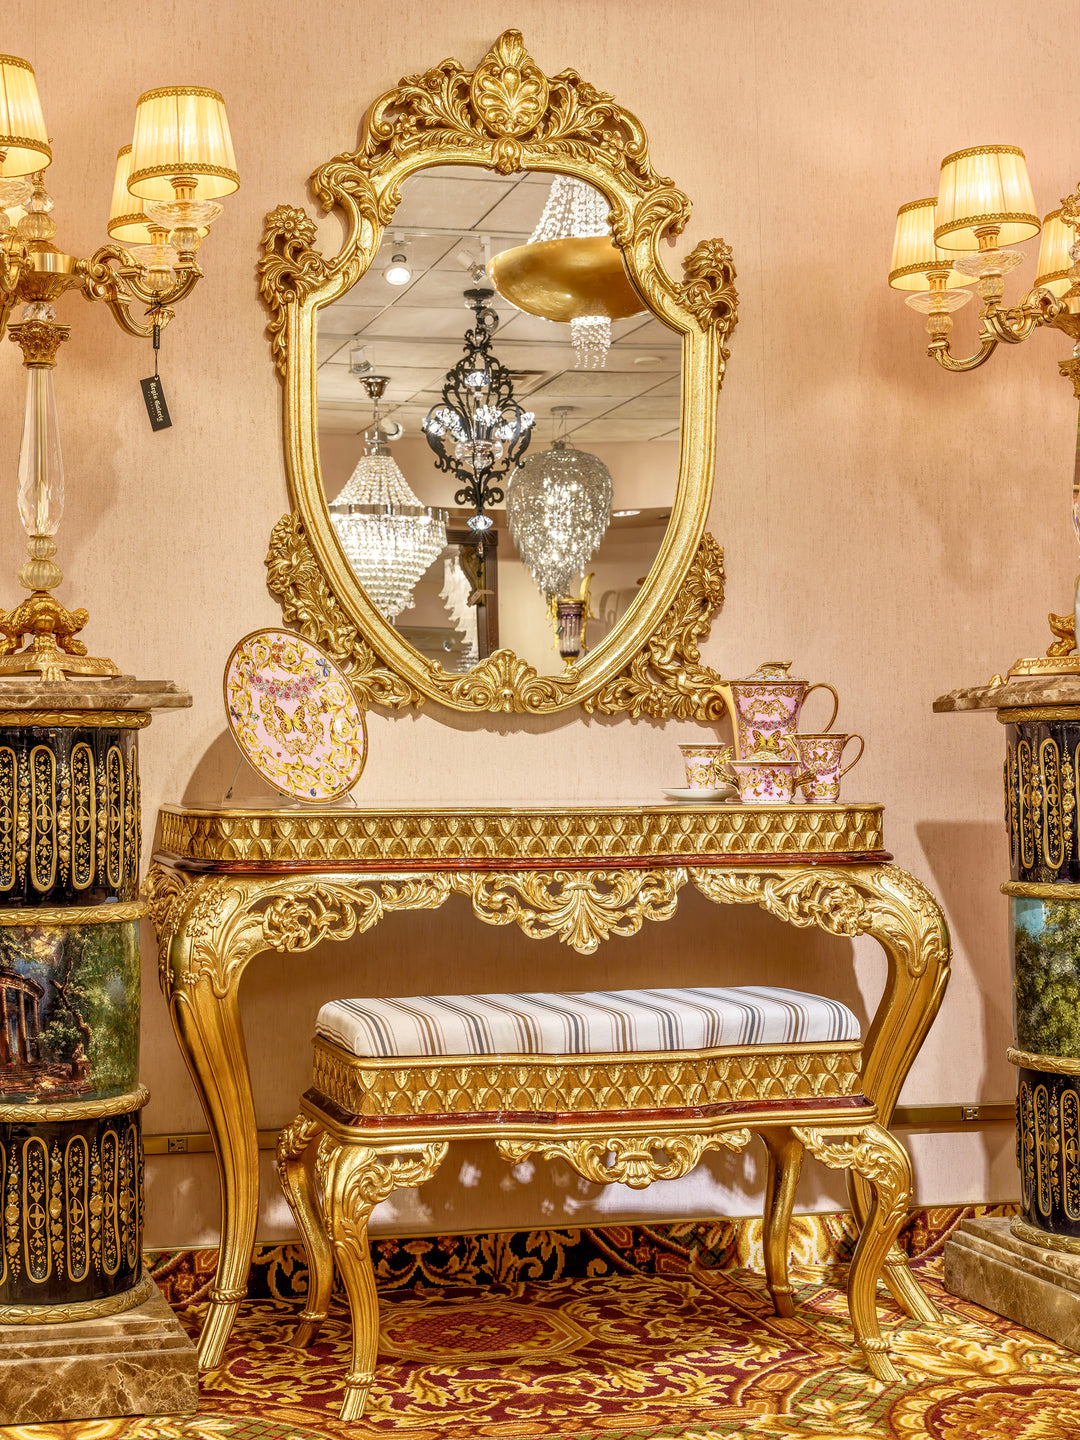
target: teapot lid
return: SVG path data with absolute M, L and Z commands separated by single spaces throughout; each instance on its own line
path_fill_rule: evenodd
M 744 681 L 761 681 L 765 682 L 788 681 L 795 683 L 806 683 L 797 677 L 793 677 L 788 673 L 793 662 L 789 660 L 785 662 L 771 661 L 762 662 L 749 676 L 743 677 Z

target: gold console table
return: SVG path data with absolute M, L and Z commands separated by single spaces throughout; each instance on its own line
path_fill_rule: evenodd
M 258 1212 L 257 1126 L 238 1000 L 240 977 L 253 958 L 270 950 L 298 953 L 369 930 L 393 911 L 439 908 L 453 893 L 467 897 L 478 920 L 495 925 L 516 924 L 529 939 L 556 938 L 587 955 L 611 936 L 627 936 L 676 912 L 679 890 L 689 883 L 717 904 L 754 904 L 797 928 L 815 926 L 840 938 L 868 934 L 880 944 L 888 964 L 887 984 L 865 1040 L 862 1087 L 885 1125 L 945 992 L 952 954 L 946 922 L 934 897 L 883 850 L 882 807 L 874 804 L 771 807 L 708 806 L 503 807 L 467 812 L 457 809 L 238 809 L 165 806 L 161 813 L 161 842 L 146 883 L 146 894 L 160 941 L 159 975 L 177 1038 L 202 1102 L 216 1152 L 222 1195 L 221 1249 L 198 1358 L 204 1370 L 220 1364 L 238 1305 L 245 1298 Z M 889 1263 L 885 1278 L 918 1307 L 926 1305 L 906 1270 Z M 861 1219 L 866 1199 L 857 1186 L 851 1200 Z

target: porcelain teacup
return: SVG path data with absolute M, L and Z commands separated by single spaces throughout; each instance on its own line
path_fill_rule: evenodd
M 781 740 L 774 743 L 762 743 L 745 759 L 729 761 L 742 803 L 761 805 L 787 805 L 793 803 L 795 788 L 805 779 L 805 770 L 801 762 Z
M 679 745 L 685 764 L 687 789 L 692 792 L 715 790 L 734 782 L 728 765 L 734 752 L 733 746 L 713 744 L 703 745 Z
M 836 803 L 840 795 L 840 779 L 861 759 L 865 746 L 862 735 L 853 734 L 799 734 L 795 737 L 805 776 L 798 782 L 806 802 L 821 804 Z M 859 749 L 853 760 L 841 769 L 843 752 L 851 739 L 859 740 Z

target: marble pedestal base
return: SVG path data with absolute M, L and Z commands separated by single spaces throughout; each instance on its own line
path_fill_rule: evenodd
M 1080 1255 L 1062 1252 L 1022 1241 L 1012 1235 L 1009 1218 L 966 1219 L 944 1249 L 945 1286 L 949 1291 L 1008 1318 L 1076 1352 L 1080 1352 Z
M 195 1348 L 157 1288 L 144 1304 L 112 1316 L 77 1322 L 34 1325 L 0 1326 L 0 1426 L 135 1415 L 192 1414 L 198 1409 L 198 1368 Z

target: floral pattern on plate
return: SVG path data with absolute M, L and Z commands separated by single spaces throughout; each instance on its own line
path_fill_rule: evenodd
M 227 662 L 224 678 L 224 699 L 229 726 L 246 759 L 275 789 L 314 804 L 336 799 L 348 792 L 360 777 L 366 760 L 367 738 L 364 715 L 344 674 L 317 646 L 292 632 L 267 628 L 248 635 L 237 644 Z

